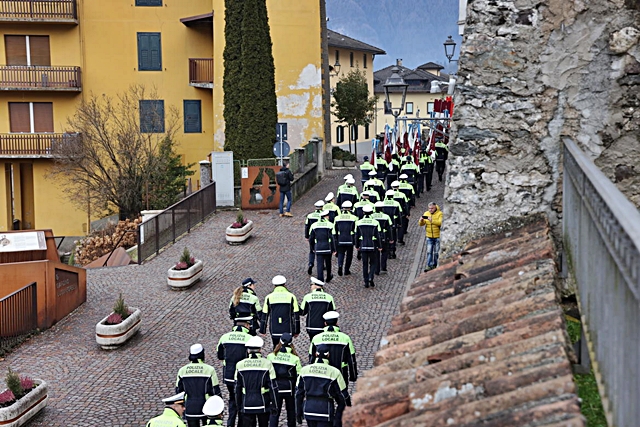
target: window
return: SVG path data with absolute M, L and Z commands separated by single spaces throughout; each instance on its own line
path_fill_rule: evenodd
M 183 104 L 184 106 L 184 133 L 202 133 L 201 112 L 201 100 L 184 100 Z
M 354 54 L 352 51 L 350 54 L 350 66 L 353 67 L 354 67 Z
M 367 55 L 365 52 L 363 55 L 363 68 L 367 68 Z
M 162 0 L 136 0 L 135 2 L 135 6 L 162 6 Z
M 358 126 L 351 126 L 351 140 L 353 141 L 357 141 L 358 139 Z
M 434 110 L 434 102 L 427 102 L 427 113 L 432 113 Z
M 384 114 L 387 115 L 392 115 L 391 103 L 384 100 Z
M 412 114 L 414 113 L 413 102 L 408 102 L 406 103 L 406 107 L 405 109 L 407 114 Z
M 11 35 L 5 35 L 5 48 L 7 65 L 14 66 L 51 66 L 50 57 L 49 36 L 33 36 Z
M 140 116 L 140 131 L 143 133 L 165 133 L 164 112 L 164 100 L 139 100 Z
M 15 133 L 49 133 L 54 131 L 53 126 L 53 112 L 52 103 L 48 102 L 9 102 L 10 132 Z
M 364 138 L 367 139 L 369 138 L 369 134 L 370 130 L 369 127 L 370 125 L 368 124 L 366 125 L 365 126 L 365 134 Z
M 342 126 L 337 126 L 336 129 L 336 142 L 339 143 L 340 143 L 344 142 L 344 127 Z
M 161 45 L 161 33 L 137 33 L 138 45 L 138 71 L 162 71 Z

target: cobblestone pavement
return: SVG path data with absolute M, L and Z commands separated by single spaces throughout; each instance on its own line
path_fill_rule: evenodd
M 359 171 L 336 170 L 328 172 L 318 184 L 292 206 L 293 218 L 281 218 L 276 211 L 246 211 L 244 215 L 255 222 L 254 235 L 246 245 L 232 246 L 225 243 L 225 228 L 235 219 L 236 211 L 221 211 L 155 258 L 142 265 L 92 270 L 88 271 L 87 302 L 52 328 L 24 343 L 0 362 L 0 372 L 5 372 L 9 366 L 21 373 L 46 380 L 50 385 L 49 406 L 36 417 L 30 426 L 142 426 L 162 409 L 161 398 L 173 394 L 177 370 L 186 363 L 190 345 L 199 341 L 205 346 L 207 362 L 216 366 L 220 379 L 221 373 L 214 349 L 221 335 L 233 326 L 228 317 L 228 306 L 233 289 L 247 276 L 258 280 L 257 292 L 261 299 L 272 289 L 271 278 L 280 273 L 287 277 L 289 289 L 300 299 L 310 290 L 307 263 L 308 245 L 303 236 L 304 218 L 313 208 L 313 203 L 343 183 L 342 177 L 350 172 L 359 178 Z M 418 218 L 432 199 L 442 205 L 443 185 L 436 177 L 431 193 L 417 200 L 405 246 L 398 249 L 398 258 L 389 262 L 389 274 L 376 277 L 376 288 L 367 290 L 363 286 L 360 264 L 354 259 L 351 276 L 337 277 L 337 260 L 333 258 L 334 280 L 325 287 L 335 298 L 341 317 L 339 326 L 352 337 L 356 347 L 360 372 L 372 367 L 374 354 L 404 294 L 406 286 L 424 267 L 424 229 L 417 226 Z M 120 291 L 128 305 L 142 309 L 143 320 L 140 332 L 121 349 L 104 352 L 95 342 L 95 324 L 110 311 Z M 184 247 L 188 247 L 195 256 L 205 261 L 204 278 L 189 290 L 178 292 L 169 290 L 166 283 L 166 272 L 177 260 Z M 293 341 L 305 363 L 309 342 L 305 332 Z M 267 336 L 265 347 L 270 352 L 271 344 Z M 421 251 L 418 263 L 416 251 Z

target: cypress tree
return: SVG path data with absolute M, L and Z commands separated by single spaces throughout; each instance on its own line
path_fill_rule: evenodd
M 227 8 L 225 34 L 226 40 L 225 57 L 225 80 L 224 84 L 225 98 L 225 149 L 234 150 L 234 157 L 241 159 L 273 157 L 272 149 L 275 138 L 277 119 L 277 103 L 275 91 L 275 70 L 267 11 L 266 0 L 245 0 L 241 1 L 227 0 L 227 7 L 234 7 L 233 12 Z M 227 29 L 232 18 L 237 28 Z M 238 2 L 242 5 L 239 18 L 237 14 Z M 231 49 L 238 54 L 237 58 L 231 53 Z M 239 37 L 232 41 L 227 37 Z M 227 86 L 227 78 L 232 82 Z M 235 93 L 227 93 L 230 89 Z M 227 47 L 230 51 L 227 56 Z

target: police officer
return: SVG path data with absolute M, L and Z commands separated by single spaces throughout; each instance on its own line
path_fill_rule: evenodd
M 309 236 L 309 240 L 313 245 L 313 249 L 316 256 L 317 268 L 317 276 L 319 280 L 324 281 L 324 271 L 326 268 L 327 274 L 326 282 L 330 282 L 333 278 L 332 271 L 332 255 L 337 253 L 334 236 L 334 225 L 330 220 L 330 211 L 324 210 L 320 213 L 321 219 L 312 225 Z
M 163 412 L 160 416 L 152 418 L 146 425 L 146 427 L 186 427 L 186 426 L 182 419 L 185 409 L 184 391 L 162 400 L 165 405 L 165 408 Z
M 373 204 L 363 206 L 363 211 L 364 217 L 356 222 L 356 248 L 362 260 L 363 265 L 362 269 L 365 288 L 374 287 L 375 285 L 373 280 L 375 272 L 377 268 L 376 261 L 377 256 L 376 252 L 382 250 L 380 239 L 381 229 L 379 223 L 371 217 L 374 208 Z
M 367 205 L 372 205 L 373 207 L 373 204 L 370 200 L 370 194 L 367 192 L 362 192 L 360 201 L 353 205 L 353 209 L 358 219 L 364 218 L 363 207 Z
M 390 189 L 385 194 L 385 198 L 382 202 L 382 206 L 381 208 L 384 213 L 388 215 L 392 222 L 391 229 L 391 237 L 388 243 L 389 259 L 396 259 L 396 251 L 397 229 L 401 226 L 402 210 L 401 206 L 393 197 L 395 193 L 394 190 Z
M 405 245 L 404 238 L 404 227 L 405 221 L 407 224 L 410 212 L 410 204 L 408 199 L 404 193 L 399 190 L 400 182 L 395 180 L 392 184 L 393 198 L 401 207 L 401 215 L 397 230 L 397 243 L 401 245 Z
M 296 390 L 296 411 L 298 424 L 302 424 L 303 417 L 307 420 L 307 427 L 338 427 L 342 426 L 341 418 L 349 396 L 346 384 L 339 370 L 328 364 L 329 351 L 326 345 L 321 344 L 316 347 L 314 363 L 303 367 L 298 378 Z M 337 402 L 337 410 L 335 405 Z
M 185 414 L 188 427 L 197 427 L 202 425 L 206 418 L 202 412 L 203 406 L 208 397 L 215 395 L 221 395 L 218 379 L 215 369 L 204 362 L 205 356 L 203 346 L 198 343 L 191 346 L 189 357 L 190 363 L 182 367 L 178 372 L 176 382 L 176 393 L 184 392 L 186 405 Z
M 314 204 L 315 208 L 315 211 L 308 214 L 305 219 L 305 239 L 309 242 L 309 246 L 308 267 L 307 273 L 311 276 L 315 261 L 315 254 L 313 250 L 313 245 L 311 241 L 309 241 L 309 236 L 311 227 L 314 223 L 320 220 L 320 214 L 322 211 L 325 203 L 323 200 L 319 200 Z
M 227 424 L 228 427 L 234 427 L 238 410 L 235 399 L 235 371 L 237 363 L 246 357 L 246 351 L 245 344 L 252 337 L 249 333 L 250 323 L 253 318 L 252 313 L 248 312 L 239 312 L 234 321 L 235 325 L 231 331 L 222 335 L 219 340 L 217 347 L 217 356 L 219 360 L 223 361 L 223 380 L 229 393 L 229 418 Z M 241 419 L 238 423 L 238 427 L 243 427 Z
M 205 403 L 203 407 L 203 412 L 207 418 L 205 425 L 220 426 L 224 426 L 223 421 L 224 403 L 223 399 L 219 396 L 211 396 Z
M 295 338 L 300 332 L 300 313 L 298 303 L 296 298 L 286 287 L 286 278 L 280 274 L 271 279 L 275 289 L 270 294 L 266 296 L 263 306 L 260 334 L 265 334 L 268 323 L 274 349 L 278 342 L 283 333 L 291 333 Z
M 345 201 L 349 201 L 354 205 L 359 199 L 359 194 L 357 189 L 354 184 L 355 184 L 355 179 L 350 175 L 345 176 L 345 183 L 338 188 L 337 193 L 337 205 L 341 206 Z
M 435 148 L 436 154 L 435 168 L 437 173 L 438 173 L 439 181 L 442 181 L 443 175 L 448 157 L 449 151 L 448 146 L 443 142 L 441 138 L 436 140 Z
M 383 155 L 383 153 L 379 152 L 378 154 L 377 152 L 376 164 L 377 178 L 384 183 L 386 179 L 386 177 L 388 170 L 388 164 Z
M 392 159 L 389 163 L 388 171 L 386 177 L 387 187 L 385 188 L 390 189 L 391 187 L 391 183 L 397 180 L 398 175 L 400 168 L 400 164 L 398 160 L 398 155 L 393 153 Z
M 377 174 L 375 170 L 369 171 L 369 180 L 364 183 L 363 187 L 363 191 L 374 191 L 377 195 L 377 200 L 382 199 L 385 189 L 383 181 L 382 181 L 377 178 Z
M 339 313 L 335 311 L 325 313 L 323 317 L 326 325 L 323 332 L 314 337 L 311 343 L 309 353 L 309 361 L 313 362 L 315 353 L 318 346 L 322 344 L 326 345 L 330 353 L 329 360 L 329 364 L 340 370 L 344 378 L 345 382 L 356 382 L 358 374 L 355 349 L 351 338 L 345 333 L 341 332 L 337 325 L 339 316 Z
M 378 252 L 379 256 L 376 263 L 377 267 L 376 270 L 376 274 L 387 273 L 387 262 L 390 250 L 389 248 L 393 238 L 392 227 L 393 229 L 393 221 L 384 211 L 384 202 L 380 201 L 375 203 L 375 211 L 370 217 L 377 220 L 380 225 L 381 231 L 381 235 L 380 233 L 382 250 Z
M 350 275 L 350 269 L 353 257 L 353 250 L 355 242 L 355 223 L 359 218 L 351 213 L 352 205 L 350 201 L 345 201 L 342 205 L 342 213 L 335 218 L 334 225 L 334 237 L 337 245 L 338 267 L 338 275 L 343 276 L 343 264 L 345 268 L 344 275 Z
M 399 178 L 399 190 L 408 198 L 410 208 L 415 206 L 415 192 L 413 186 L 407 180 L 409 175 L 402 173 Z M 406 227 L 405 232 L 406 234 Z
M 277 411 L 271 413 L 269 427 L 278 427 L 278 422 L 283 406 L 283 400 L 287 413 L 287 427 L 295 427 L 296 422 L 295 399 L 295 387 L 298 375 L 302 368 L 299 356 L 298 356 L 292 343 L 292 334 L 286 333 L 281 336 L 280 341 L 273 351 L 266 358 L 272 362 L 276 375 L 276 379 L 278 386 L 277 403 Z
M 323 316 L 326 312 L 335 310 L 334 298 L 324 290 L 325 283 L 311 276 L 311 292 L 305 295 L 301 303 L 301 314 L 306 316 L 306 328 L 310 341 L 316 335 L 322 332 L 325 326 Z
M 425 179 L 426 191 L 430 191 L 432 184 L 432 180 L 435 164 L 434 166 L 435 158 L 435 151 L 428 151 L 427 153 L 426 164 L 427 168 L 426 169 Z
M 406 156 L 406 162 L 401 168 L 400 173 L 407 175 L 406 182 L 410 184 L 413 188 L 415 196 L 419 198 L 417 191 L 417 181 L 420 176 L 420 171 L 419 167 L 415 163 L 413 156 Z
M 329 192 L 325 198 L 325 203 L 323 207 L 323 210 L 325 210 L 329 211 L 329 222 L 333 222 L 335 218 L 340 212 L 339 206 L 335 204 L 335 196 L 333 192 Z
M 368 156 L 364 156 L 363 158 L 363 162 L 360 166 L 359 168 L 361 172 L 361 183 L 364 187 L 364 183 L 369 179 L 369 175 L 370 171 L 374 170 L 375 172 L 375 168 L 374 165 L 369 162 L 369 158 Z
M 259 427 L 268 427 L 270 414 L 277 411 L 276 405 L 278 389 L 275 370 L 270 360 L 262 357 L 261 350 L 264 343 L 261 337 L 255 336 L 245 343 L 247 351 L 247 357 L 236 364 L 235 381 L 236 401 L 244 426 L 255 426 L 256 417 Z
M 256 282 L 251 278 L 247 278 L 243 280 L 242 285 L 235 290 L 229 306 L 229 313 L 232 320 L 236 318 L 239 312 L 245 312 L 249 311 L 253 317 L 249 330 L 250 335 L 256 335 L 256 331 L 260 329 L 259 320 L 260 314 L 262 310 L 259 299 L 255 292 Z

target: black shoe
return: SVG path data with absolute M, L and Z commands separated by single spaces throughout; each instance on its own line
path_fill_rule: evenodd
M 375 287 L 374 281 L 372 280 L 369 281 L 369 285 L 371 288 Z
M 369 283 L 367 282 L 365 282 L 364 286 L 365 288 L 369 288 Z
M 326 281 L 324 282 L 328 283 L 333 279 L 333 275 L 331 274 L 330 273 L 327 277 Z
M 381 272 L 381 274 L 387 274 L 387 269 L 382 269 Z
M 341 276 L 343 275 L 343 271 L 342 266 L 339 266 L 338 271 L 338 275 Z
M 309 265 L 309 266 L 307 271 L 308 275 L 311 275 L 313 270 L 313 265 Z
M 351 272 L 348 270 L 347 269 L 344 273 L 345 276 L 351 275 Z
M 381 272 L 377 271 L 376 270 L 375 275 L 379 275 L 378 276 L 381 274 L 379 273 Z
M 358 250 L 357 256 L 357 260 L 361 260 L 362 258 L 361 254 Z
M 405 243 L 406 242 L 402 241 L 397 242 L 401 245 L 405 245 Z

